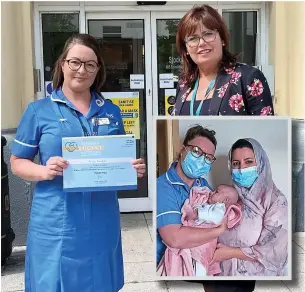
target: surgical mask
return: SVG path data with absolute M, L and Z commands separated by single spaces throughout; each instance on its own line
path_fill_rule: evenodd
M 242 169 L 233 169 L 232 172 L 232 179 L 239 185 L 243 187 L 250 188 L 254 183 L 258 177 L 257 167 L 255 166 L 251 167 L 250 167 Z
M 211 169 L 211 164 L 206 163 L 204 156 L 198 157 L 199 158 L 195 157 L 190 153 L 192 152 L 187 152 L 187 154 L 181 164 L 182 166 L 183 171 L 187 177 L 195 179 L 199 178 L 209 173 Z

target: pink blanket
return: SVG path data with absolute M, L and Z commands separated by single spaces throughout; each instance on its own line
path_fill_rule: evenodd
M 178 249 L 167 246 L 165 253 L 158 266 L 157 273 L 160 276 L 195 276 L 195 271 L 193 265 L 193 260 L 201 264 L 206 270 L 208 276 L 219 274 L 221 272 L 219 263 L 210 264 L 217 246 L 217 238 L 207 243 L 194 248 Z M 207 187 L 195 187 L 191 189 L 190 198 L 186 200 L 182 208 L 182 215 L 181 219 L 183 227 L 184 226 L 199 228 L 213 228 L 217 226 L 213 224 L 201 223 L 199 224 L 192 220 L 188 220 L 188 214 L 190 214 L 197 205 L 202 205 L 206 203 L 208 199 L 210 191 Z M 226 211 L 225 216 L 228 216 L 228 228 L 231 228 L 240 222 L 242 215 L 240 206 L 232 205 Z

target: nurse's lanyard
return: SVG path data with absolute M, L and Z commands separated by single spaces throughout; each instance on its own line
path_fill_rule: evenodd
M 72 114 L 78 119 L 83 131 L 85 137 L 86 136 L 91 136 L 90 132 L 89 133 L 79 117 L 76 111 L 68 107 Z M 92 136 L 97 136 L 98 134 L 98 125 L 99 127 L 98 120 L 98 119 L 95 115 L 92 119 L 93 127 L 93 134 Z
M 203 103 L 206 99 L 215 86 L 216 78 L 215 78 L 210 82 L 205 94 L 205 98 L 202 100 L 201 101 L 196 111 L 195 115 L 198 116 L 200 115 L 200 113 Z M 195 83 L 195 84 L 191 100 L 190 109 L 190 115 L 193 116 L 194 114 L 194 102 L 195 102 L 198 89 L 199 83 L 199 78 L 198 78 Z

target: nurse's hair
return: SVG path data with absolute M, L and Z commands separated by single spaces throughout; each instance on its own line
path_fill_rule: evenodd
M 217 141 L 215 136 L 216 132 L 214 130 L 210 130 L 201 126 L 202 125 L 196 125 L 192 127 L 188 129 L 188 130 L 183 141 L 183 145 L 186 146 L 188 145 L 189 141 L 190 141 L 197 137 L 202 137 L 206 138 L 212 142 L 216 150 Z M 176 161 L 180 159 L 182 152 L 180 151 L 175 158 Z
M 213 130 L 210 130 L 201 126 L 202 125 L 196 125 L 187 130 L 183 143 L 184 146 L 186 146 L 189 142 L 190 141 L 197 137 L 204 137 L 211 141 L 215 147 L 216 150 L 217 142 L 215 135 L 217 133 Z
M 73 34 L 66 42 L 61 55 L 60 55 L 55 64 L 53 74 L 53 88 L 55 89 L 60 88 L 63 84 L 64 80 L 64 76 L 62 70 L 62 65 L 70 49 L 76 44 L 83 45 L 93 50 L 97 57 L 99 68 L 95 79 L 93 83 L 90 88 L 91 91 L 95 91 L 98 94 L 100 94 L 103 85 L 105 81 L 106 74 L 104 62 L 102 58 L 102 54 L 100 46 L 97 40 L 93 37 L 88 34 Z

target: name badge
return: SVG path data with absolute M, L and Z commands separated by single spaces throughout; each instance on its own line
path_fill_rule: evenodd
M 107 118 L 96 118 L 96 121 L 97 125 L 101 126 L 102 125 L 109 125 L 110 123 L 109 119 Z M 94 119 L 93 122 L 94 124 Z

